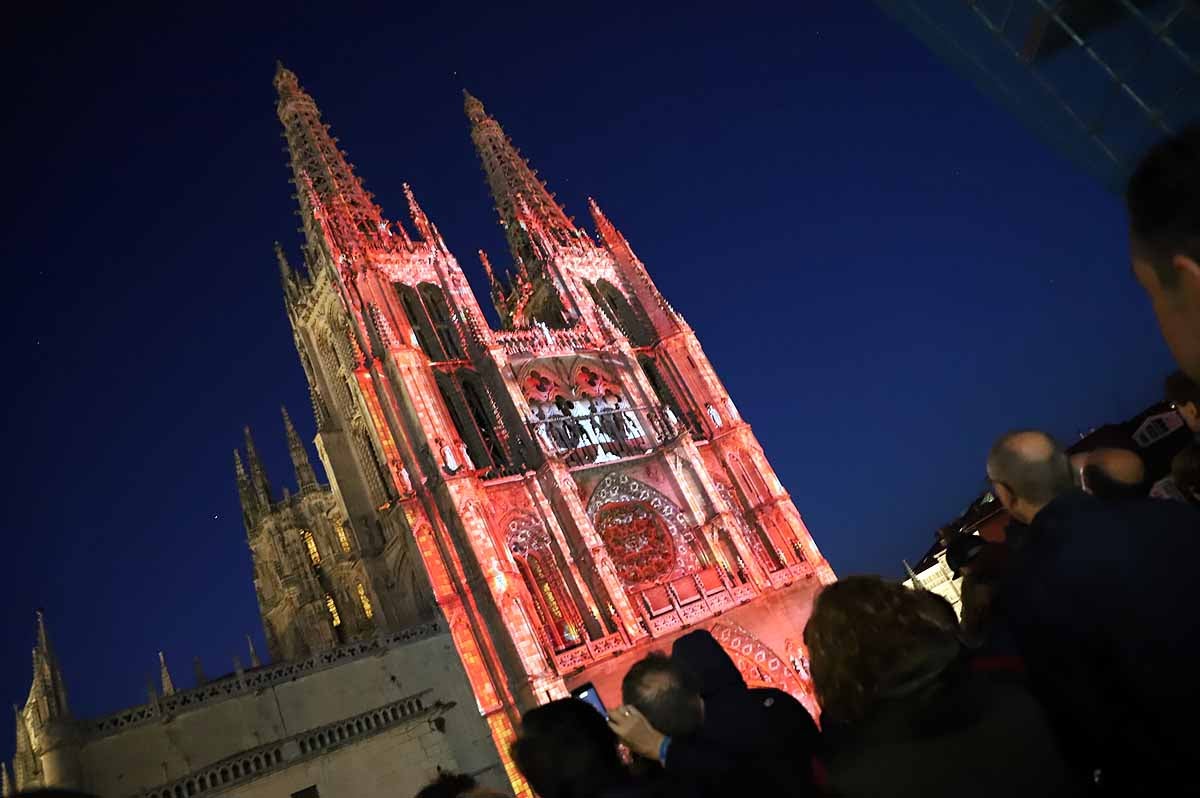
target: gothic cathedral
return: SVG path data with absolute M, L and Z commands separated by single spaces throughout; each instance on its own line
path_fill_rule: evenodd
M 18 713 L 18 784 L 117 784 L 145 796 L 258 795 L 243 746 L 198 756 L 165 742 L 161 771 L 142 774 L 136 762 L 121 771 L 105 735 L 130 735 L 158 717 L 198 711 L 300 675 L 319 690 L 322 669 L 362 666 L 364 656 L 402 649 L 396 672 L 412 673 L 415 648 L 443 639 L 464 695 L 463 702 L 400 697 L 382 680 L 378 701 L 387 703 L 382 718 L 459 709 L 479 724 L 489 755 L 454 743 L 439 765 L 493 760 L 518 794 L 527 794 L 506 755 L 521 711 L 591 681 L 610 705 L 619 701 L 619 679 L 648 650 L 689 627 L 708 627 L 732 655 L 751 684 L 770 684 L 791 691 L 813 708 L 800 637 L 814 590 L 835 577 L 687 323 L 662 295 L 625 238 L 592 200 L 593 234 L 577 226 L 518 153 L 495 119 L 469 94 L 464 97 L 471 131 L 508 243 L 513 267 L 500 280 L 481 251 L 501 329 L 491 329 L 454 255 L 406 185 L 411 226 L 384 218 L 293 73 L 279 65 L 274 81 L 303 226 L 303 269 L 276 246 L 286 306 L 316 419 L 316 448 L 329 484 L 320 482 L 286 410 L 284 424 L 298 486 L 276 497 L 247 428 L 244 452 L 234 451 L 237 483 L 272 665 L 238 673 L 177 696 L 163 663 L 163 696 L 152 690 L 150 704 L 45 737 L 66 694 L 40 620 L 35 680 L 27 708 Z M 254 752 L 266 744 L 264 773 L 295 779 L 326 744 L 324 733 L 280 722 L 253 732 Z M 351 699 L 289 698 L 367 736 L 382 713 L 370 703 L 348 722 Z M 67 750 L 66 766 L 38 751 Z
M 303 274 L 279 252 L 287 309 L 310 388 L 318 430 L 316 445 L 332 488 L 318 486 L 292 427 L 287 427 L 302 492 L 288 503 L 273 504 L 251 446 L 249 475 L 238 464 L 238 478 L 256 565 L 256 584 L 273 657 L 288 658 L 442 614 L 486 716 L 497 715 L 563 695 L 573 673 L 810 576 L 827 582 L 832 572 L 688 325 L 664 298 L 622 234 L 591 201 L 596 238 L 574 224 L 477 98 L 465 95 L 465 111 L 513 258 L 512 278 L 502 282 L 481 250 L 502 328 L 491 330 L 455 258 L 406 185 L 412 229 L 386 219 L 359 182 L 295 75 L 280 66 L 274 81 L 305 233 Z

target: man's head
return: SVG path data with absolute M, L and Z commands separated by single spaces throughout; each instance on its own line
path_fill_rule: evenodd
M 672 737 L 689 734 L 697 730 L 703 721 L 703 702 L 699 694 L 688 686 L 688 677 L 678 665 L 662 653 L 652 652 L 631 667 L 622 682 L 622 702 L 636 707 L 659 732 Z
M 1200 380 L 1200 188 L 1200 125 L 1193 125 L 1154 147 L 1142 160 L 1128 183 L 1126 199 L 1130 222 L 1132 260 L 1136 276 L 1150 298 L 1164 336 L 1180 366 L 1194 379 Z
M 424 787 L 416 794 L 415 798 L 460 798 L 471 794 L 478 787 L 475 779 L 468 775 L 450 772 L 441 772 L 436 780 Z
M 1192 503 L 1200 504 L 1200 444 L 1193 443 L 1174 457 L 1172 463 L 1172 476 L 1178 490 Z
M 1081 486 L 1084 491 L 1099 498 L 1106 499 L 1136 498 L 1148 496 L 1149 488 L 1144 462 L 1139 455 L 1131 450 L 1118 448 L 1101 448 L 1076 456 L 1081 458 Z
M 1022 523 L 1030 523 L 1040 510 L 1056 497 L 1071 490 L 1074 486 L 1070 464 L 1065 453 L 1049 434 L 1034 430 L 1020 430 L 1003 435 L 994 445 L 988 457 L 987 470 L 997 497 L 1013 518 Z
M 553 701 L 530 710 L 522 718 L 518 735 L 510 750 L 513 762 L 540 798 L 569 798 L 582 795 L 600 794 L 625 780 L 627 775 L 618 750 L 618 740 L 606 721 L 592 706 L 578 699 L 568 698 Z
M 1188 428 L 1194 433 L 1200 433 L 1200 384 L 1181 371 L 1177 371 L 1167 377 L 1165 385 L 1165 393 L 1167 400 L 1171 402 L 1184 420 Z

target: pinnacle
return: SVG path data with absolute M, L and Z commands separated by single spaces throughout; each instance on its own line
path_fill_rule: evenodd
M 473 124 L 482 121 L 487 115 L 482 102 L 471 94 L 466 88 L 463 89 L 464 101 L 464 110 L 468 118 Z
M 276 60 L 276 68 L 273 83 L 278 93 L 281 97 L 286 94 L 290 94 L 299 91 L 299 85 L 297 77 L 293 72 L 285 67 L 281 61 Z

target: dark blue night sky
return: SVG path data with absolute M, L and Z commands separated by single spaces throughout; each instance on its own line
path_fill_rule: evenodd
M 228 671 L 251 631 L 264 651 L 230 460 L 244 423 L 252 424 L 276 485 L 293 481 L 278 411 L 285 402 L 306 437 L 314 431 L 305 386 L 285 317 L 271 243 L 278 238 L 295 254 L 300 243 L 271 82 L 276 57 L 297 72 L 388 215 L 405 215 L 401 181 L 408 181 L 485 298 L 475 249 L 485 247 L 499 266 L 509 259 L 460 106 L 464 86 L 480 97 L 577 219 L 592 194 L 632 243 L 669 299 L 689 320 L 836 571 L 898 573 L 982 487 L 983 457 L 993 437 L 1011 426 L 1039 425 L 1063 436 L 1131 415 L 1156 398 L 1170 359 L 1129 269 L 1121 202 L 1060 158 L 867 2 L 739 6 L 739 14 L 618 12 L 609 4 L 561 4 L 537 11 L 431 3 L 352 9 L 331 2 L 267 11 L 252 3 L 122 13 L 89 7 L 17 30 L 17 62 L 8 69 L 6 257 L 8 389 L 4 638 L 0 683 L 6 701 L 25 701 L 36 606 L 45 608 L 77 714 L 99 714 L 141 701 L 161 648 L 183 686 L 198 654 L 210 676 Z M 12 752 L 12 723 L 0 723 L 0 755 Z

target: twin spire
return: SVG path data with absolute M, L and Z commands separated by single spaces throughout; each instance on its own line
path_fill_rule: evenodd
M 249 518 L 264 510 L 269 509 L 274 500 L 265 467 L 259 455 L 249 426 L 245 426 L 244 431 L 245 463 L 238 448 L 233 451 L 235 474 L 244 514 Z M 290 456 L 300 492 L 316 486 L 318 482 L 305 445 L 294 425 L 286 408 L 280 407 Z
M 365 243 L 387 249 L 390 240 L 412 245 L 402 225 L 387 223 L 328 130 L 313 99 L 301 87 L 295 74 L 277 62 L 274 84 L 278 95 L 277 112 L 285 131 L 297 194 L 306 218 L 326 228 L 309 233 L 327 232 L 344 255 Z M 471 135 L 482 164 L 515 260 L 536 260 L 547 248 L 589 246 L 588 235 L 576 226 L 478 98 L 464 90 L 464 110 L 471 126 Z M 441 243 L 441 238 L 405 185 L 412 221 L 421 238 L 430 243 Z M 287 275 L 286 261 L 280 258 L 282 268 Z

